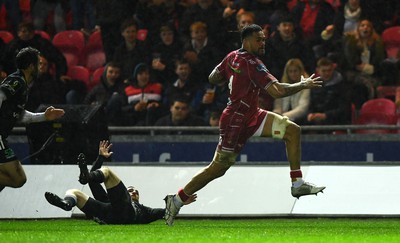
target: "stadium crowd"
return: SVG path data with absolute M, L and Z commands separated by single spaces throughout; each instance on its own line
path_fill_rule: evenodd
M 282 82 L 299 82 L 301 77 L 316 72 L 325 83 L 322 89 L 308 90 L 289 97 L 275 100 L 267 94 L 261 94 L 259 100 L 261 107 L 287 116 L 300 125 L 327 124 L 351 124 L 351 113 L 359 109 L 367 101 L 377 97 L 377 86 L 400 86 L 399 63 L 400 52 L 393 57 L 388 56 L 386 44 L 381 35 L 386 29 L 400 25 L 400 2 L 396 0 L 228 0 L 33 0 L 8 1 L 3 0 L 0 4 L 0 30 L 13 34 L 11 39 L 0 38 L 0 80 L 15 71 L 14 59 L 17 51 L 30 45 L 41 52 L 39 77 L 30 90 L 27 107 L 33 111 L 41 104 L 102 104 L 106 113 L 109 125 L 124 126 L 192 126 L 213 125 L 228 102 L 229 85 L 209 85 L 208 75 L 227 53 L 241 47 L 240 30 L 247 24 L 255 23 L 262 26 L 267 38 L 265 56 L 259 57 L 275 77 Z M 71 65 L 63 49 L 58 48 L 52 38 L 57 34 L 68 30 L 80 31 L 86 38 L 86 44 L 95 33 L 101 34 L 101 50 L 104 54 L 104 62 L 89 68 L 85 58 Z M 91 76 L 90 84 L 72 75 L 69 69 L 77 65 L 86 67 Z M 103 70 L 99 79 L 94 78 L 95 69 Z

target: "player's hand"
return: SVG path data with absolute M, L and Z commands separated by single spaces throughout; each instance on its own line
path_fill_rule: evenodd
M 104 156 L 102 157 L 108 158 L 114 153 L 110 151 L 112 147 L 112 143 L 111 143 L 107 140 L 102 140 L 101 142 L 100 140 L 99 147 L 99 155 Z
M 323 82 L 319 76 L 314 78 L 315 73 L 314 75 L 313 73 L 310 77 L 306 78 L 302 75 L 301 76 L 301 82 L 305 87 L 306 88 L 310 89 L 311 88 L 318 88 L 322 87 Z
M 183 205 L 187 205 L 193 203 L 191 202 L 195 202 L 197 198 L 197 194 L 192 194 L 194 195 L 190 195 L 188 199 L 184 202 L 183 201 Z
M 66 112 L 62 109 L 57 109 L 52 106 L 51 106 L 47 108 L 45 112 L 45 116 L 46 120 L 51 121 L 62 117 L 65 113 Z

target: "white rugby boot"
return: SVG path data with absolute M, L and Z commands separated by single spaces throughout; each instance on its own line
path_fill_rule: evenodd
M 176 216 L 179 212 L 180 208 L 179 206 L 175 204 L 174 199 L 177 196 L 175 195 L 167 195 L 164 199 L 166 206 L 165 216 L 164 217 L 167 225 L 169 226 L 173 226 L 174 220 Z
M 301 196 L 312 195 L 316 195 L 320 192 L 324 193 L 323 192 L 323 191 L 326 187 L 324 186 L 318 187 L 310 183 L 306 182 L 305 181 L 302 185 L 296 188 L 292 186 L 291 188 L 291 192 L 292 196 L 297 198 L 298 200 Z

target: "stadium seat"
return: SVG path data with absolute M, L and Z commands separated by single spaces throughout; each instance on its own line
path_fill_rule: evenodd
M 62 52 L 67 60 L 67 64 L 69 67 L 78 65 L 80 63 L 80 59 L 85 47 L 85 40 L 84 35 L 82 32 L 75 30 L 66 30 L 68 31 L 63 31 L 56 34 L 53 39 L 52 43 Z
M 375 98 L 377 99 L 372 99 L 365 102 L 361 107 L 360 111 L 360 115 L 367 113 L 385 114 L 390 115 L 395 115 L 396 113 L 396 106 L 394 102 L 392 100 L 384 98 Z
M 35 30 L 34 32 L 39 35 L 43 38 L 48 40 L 51 41 L 51 37 L 50 36 L 46 31 L 40 30 Z
M 384 98 L 376 98 L 378 99 L 367 100 L 362 106 L 354 124 L 359 125 L 396 125 L 397 119 L 396 110 L 396 106 L 394 101 Z M 377 134 L 394 133 L 396 130 L 384 129 L 360 129 L 355 131 L 356 133 L 369 134 Z
M 104 51 L 101 49 L 90 49 L 92 50 L 87 50 L 85 51 L 85 55 L 83 63 L 91 72 L 104 65 L 106 61 L 106 57 Z
M 14 35 L 11 32 L 3 30 L 0 30 L 0 38 L 4 40 L 3 41 L 7 44 L 13 40 L 14 39 Z
M 88 41 L 86 45 L 87 46 L 91 48 L 103 48 L 102 38 L 101 35 L 101 31 L 95 31 L 89 36 Z
M 106 57 L 104 51 L 101 37 L 101 33 L 100 31 L 96 31 L 91 34 L 85 47 L 84 54 L 82 62 L 84 66 L 85 66 L 92 72 L 98 68 L 103 66 L 104 65 L 106 61 Z
M 98 68 L 93 72 L 91 82 L 91 87 L 93 87 L 99 83 L 100 83 L 101 77 L 102 76 L 105 69 L 105 67 L 100 67 Z
M 85 83 L 85 84 L 89 91 L 90 85 L 90 74 L 89 70 L 86 67 L 82 66 L 70 66 L 69 68 L 68 66 L 67 76 L 71 77 L 71 78 L 76 80 L 80 80 Z
M 360 114 L 356 121 L 355 125 L 396 125 L 398 119 L 396 115 L 394 114 L 372 113 L 362 113 L 364 114 Z M 354 133 L 361 134 L 383 134 L 396 133 L 396 130 L 384 129 L 358 129 L 354 131 L 356 132 Z
M 394 27 L 389 27 L 385 29 L 382 33 L 382 40 L 383 40 L 388 58 L 397 58 L 397 55 L 400 49 L 400 26 L 392 26 Z

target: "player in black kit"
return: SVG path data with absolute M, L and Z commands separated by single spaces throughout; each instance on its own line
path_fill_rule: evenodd
M 39 113 L 33 113 L 25 110 L 25 105 L 27 98 L 27 93 L 30 83 L 34 81 L 38 73 L 39 51 L 31 47 L 27 47 L 20 50 L 16 57 L 15 63 L 17 68 L 16 72 L 11 74 L 0 83 L 0 191 L 7 187 L 19 188 L 24 185 L 27 179 L 24 170 L 12 149 L 8 146 L 7 139 L 13 128 L 17 122 L 27 123 L 58 119 L 64 115 L 64 110 L 52 107 L 48 107 L 45 112 Z
M 84 155 L 80 154 L 78 157 L 78 163 L 80 170 L 79 180 L 82 185 L 88 183 L 94 197 L 93 199 L 81 191 L 76 189 L 67 190 L 64 199 L 50 192 L 45 192 L 45 197 L 49 203 L 69 212 L 75 205 L 88 216 L 92 217 L 97 222 L 103 224 L 147 224 L 163 218 L 165 214 L 165 208 L 150 208 L 139 203 L 139 192 L 132 186 L 126 187 L 114 172 L 107 167 L 102 167 L 102 162 L 113 154 L 110 150 L 112 146 L 108 141 L 101 141 L 99 147 L 99 155 L 97 159 L 94 163 L 90 171 L 88 171 Z M 194 195 L 186 202 L 188 204 L 196 200 L 196 195 Z M 103 188 L 100 184 L 104 182 L 107 192 Z

